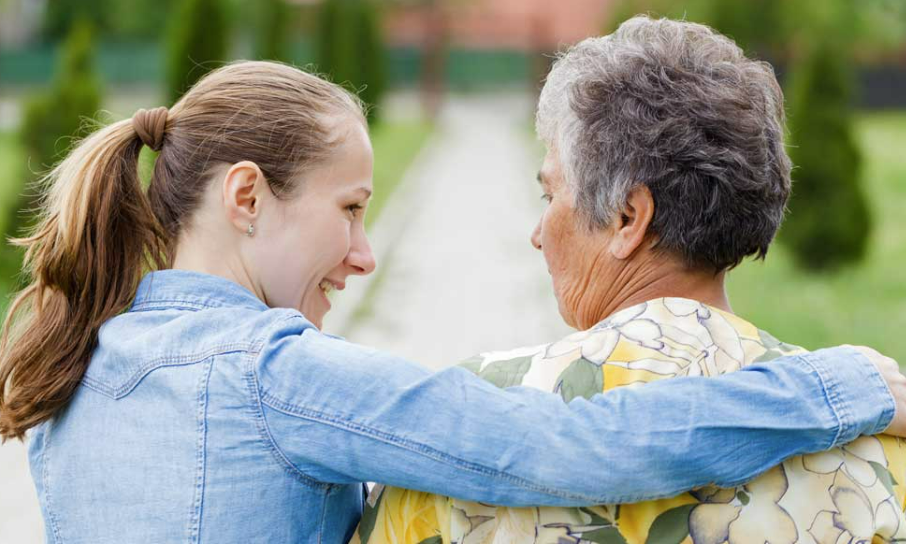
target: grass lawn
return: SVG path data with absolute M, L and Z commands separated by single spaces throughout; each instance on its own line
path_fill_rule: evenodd
M 782 340 L 811 349 L 844 343 L 869 345 L 906 364 L 906 239 L 906 112 L 883 112 L 860 115 L 857 130 L 865 160 L 863 178 L 875 222 L 869 253 L 864 262 L 830 275 L 812 275 L 796 270 L 782 245 L 774 244 L 765 263 L 755 262 L 745 264 L 729 274 L 729 291 L 734 311 Z
M 406 170 L 417 154 L 431 131 L 431 125 L 427 122 L 415 120 L 396 122 L 385 122 L 372 129 L 371 134 L 375 160 L 373 184 L 374 194 L 369 205 L 366 217 L 366 226 L 372 225 L 403 176 Z

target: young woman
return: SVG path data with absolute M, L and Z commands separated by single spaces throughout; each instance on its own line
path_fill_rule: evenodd
M 364 481 L 374 481 L 473 500 L 512 505 L 589 505 L 664 496 L 711 482 L 724 485 L 740 482 L 792 455 L 825 449 L 889 427 L 896 399 L 885 391 L 867 397 L 859 384 L 884 378 L 901 401 L 902 381 L 892 362 L 877 355 L 879 369 L 868 359 L 846 351 L 821 351 L 808 359 L 790 358 L 716 379 L 678 379 L 564 404 L 558 396 L 530 390 L 500 390 L 456 367 L 433 375 L 413 363 L 321 333 L 320 322 L 331 306 L 326 293 L 344 287 L 349 275 L 367 275 L 376 267 L 361 224 L 371 188 L 372 153 L 359 103 L 342 89 L 296 69 L 272 63 L 247 62 L 230 65 L 205 77 L 172 108 L 143 111 L 88 136 L 49 176 L 44 217 L 32 236 L 21 241 L 32 282 L 16 299 L 5 324 L 0 371 L 0 433 L 6 438 L 30 437 L 30 460 L 50 542 L 338 542 L 349 538 L 362 510 Z M 137 176 L 137 159 L 143 144 L 160 152 L 149 189 L 145 193 Z M 685 442 L 651 443 L 654 432 L 670 429 Z M 764 451 L 736 460 L 739 448 L 756 439 Z

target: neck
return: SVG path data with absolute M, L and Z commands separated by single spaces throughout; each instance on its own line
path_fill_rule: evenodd
M 234 282 L 249 290 L 265 303 L 267 301 L 262 289 L 252 281 L 252 277 L 239 259 L 227 252 L 211 252 L 212 248 L 226 248 L 227 242 L 223 241 L 219 244 L 212 244 L 190 232 L 182 235 L 179 240 L 172 264 L 173 269 L 192 271 L 218 276 Z
M 588 329 L 610 315 L 624 309 L 655 299 L 667 297 L 677 297 L 695 300 L 710 306 L 732 313 L 725 287 L 725 272 L 717 273 L 688 269 L 679 260 L 667 259 L 662 255 L 650 255 L 627 263 L 595 299 L 599 303 L 581 315 L 579 329 Z

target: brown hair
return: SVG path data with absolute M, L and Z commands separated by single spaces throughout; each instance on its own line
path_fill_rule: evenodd
M 147 194 L 142 188 L 138 173 L 138 159 L 142 144 L 150 137 L 139 122 L 119 121 L 90 135 L 42 180 L 47 185 L 40 220 L 31 235 L 12 242 L 26 249 L 24 267 L 32 282 L 15 297 L 4 322 L 0 350 L 0 438 L 23 438 L 26 431 L 52 417 L 68 403 L 88 367 L 101 324 L 128 308 L 145 271 L 169 267 L 180 230 L 192 216 L 215 168 L 245 160 L 257 163 L 277 197 L 290 195 L 297 189 L 298 173 L 327 159 L 338 141 L 337 122 L 352 117 L 365 124 L 360 103 L 344 89 L 292 67 L 270 62 L 238 62 L 214 71 L 198 82 L 170 111 L 153 112 L 164 139 L 153 144 L 160 150 Z

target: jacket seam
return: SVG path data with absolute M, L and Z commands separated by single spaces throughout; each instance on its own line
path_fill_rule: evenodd
M 325 490 L 331 485 L 318 480 L 310 476 L 294 465 L 286 455 L 279 447 L 273 437 L 264 414 L 258 379 L 254 365 L 261 356 L 262 340 L 256 350 L 248 354 L 246 360 L 246 382 L 252 397 L 252 406 L 256 426 L 269 451 L 277 464 L 292 476 L 305 485 L 316 489 Z
M 826 400 L 836 420 L 837 425 L 837 429 L 833 436 L 833 440 L 829 446 L 825 446 L 824 449 L 830 449 L 836 446 L 845 433 L 846 426 L 845 422 L 846 410 L 845 404 L 840 400 L 840 396 L 836 389 L 830 389 L 828 380 L 821 371 L 821 368 L 803 355 L 797 355 L 795 358 L 813 370 L 817 376 L 821 385 Z
M 182 311 L 200 311 L 210 308 L 202 305 L 197 305 L 187 302 L 173 301 L 175 302 L 156 302 L 153 304 L 142 304 L 135 306 L 128 311 L 130 313 L 177 310 Z
M 198 311 L 210 309 L 215 309 L 227 307 L 237 307 L 254 310 L 262 310 L 251 305 L 232 302 L 229 303 L 217 300 L 209 300 L 202 302 L 190 300 L 176 299 L 154 299 L 152 300 L 142 300 L 133 302 L 132 306 L 127 312 L 139 312 L 169 310 L 183 310 Z
M 198 408 L 197 416 L 198 420 L 197 429 L 196 466 L 196 478 L 193 507 L 190 522 L 190 530 L 189 543 L 200 543 L 200 529 L 203 510 L 204 492 L 206 477 L 206 455 L 207 419 L 208 387 L 214 359 L 213 356 L 205 361 L 204 368 L 199 381 L 197 398 Z
M 249 343 L 230 343 L 217 346 L 201 352 L 186 355 L 168 356 L 156 358 L 142 365 L 139 370 L 132 374 L 127 381 L 117 388 L 91 377 L 87 373 L 80 382 L 87 387 L 99 393 L 115 399 L 122 398 L 134 389 L 146 375 L 158 368 L 165 367 L 188 365 L 193 365 L 215 356 L 239 352 L 247 352 L 250 348 Z
M 323 495 L 321 495 L 321 511 L 317 534 L 317 543 L 322 543 L 323 533 L 327 512 L 329 498 L 333 486 L 329 485 L 324 491 Z
M 42 455 L 42 470 L 43 494 L 46 508 L 47 516 L 50 521 L 50 527 L 53 534 L 53 543 L 64 543 L 52 505 L 52 496 L 50 492 L 50 478 L 48 470 L 49 455 L 48 457 L 50 432 L 51 432 L 52 422 L 46 425 L 48 429 L 44 432 Z
M 421 443 L 409 441 L 394 435 L 344 419 L 328 415 L 318 411 L 291 405 L 267 393 L 263 393 L 261 397 L 263 404 L 284 414 L 333 427 L 384 442 L 469 472 L 497 478 L 502 478 L 519 487 L 529 490 L 562 498 L 586 502 L 590 504 L 608 504 L 616 502 L 627 502 L 622 500 L 615 501 L 608 499 L 605 503 L 598 499 L 552 488 L 544 487 L 523 478 L 460 459 Z

